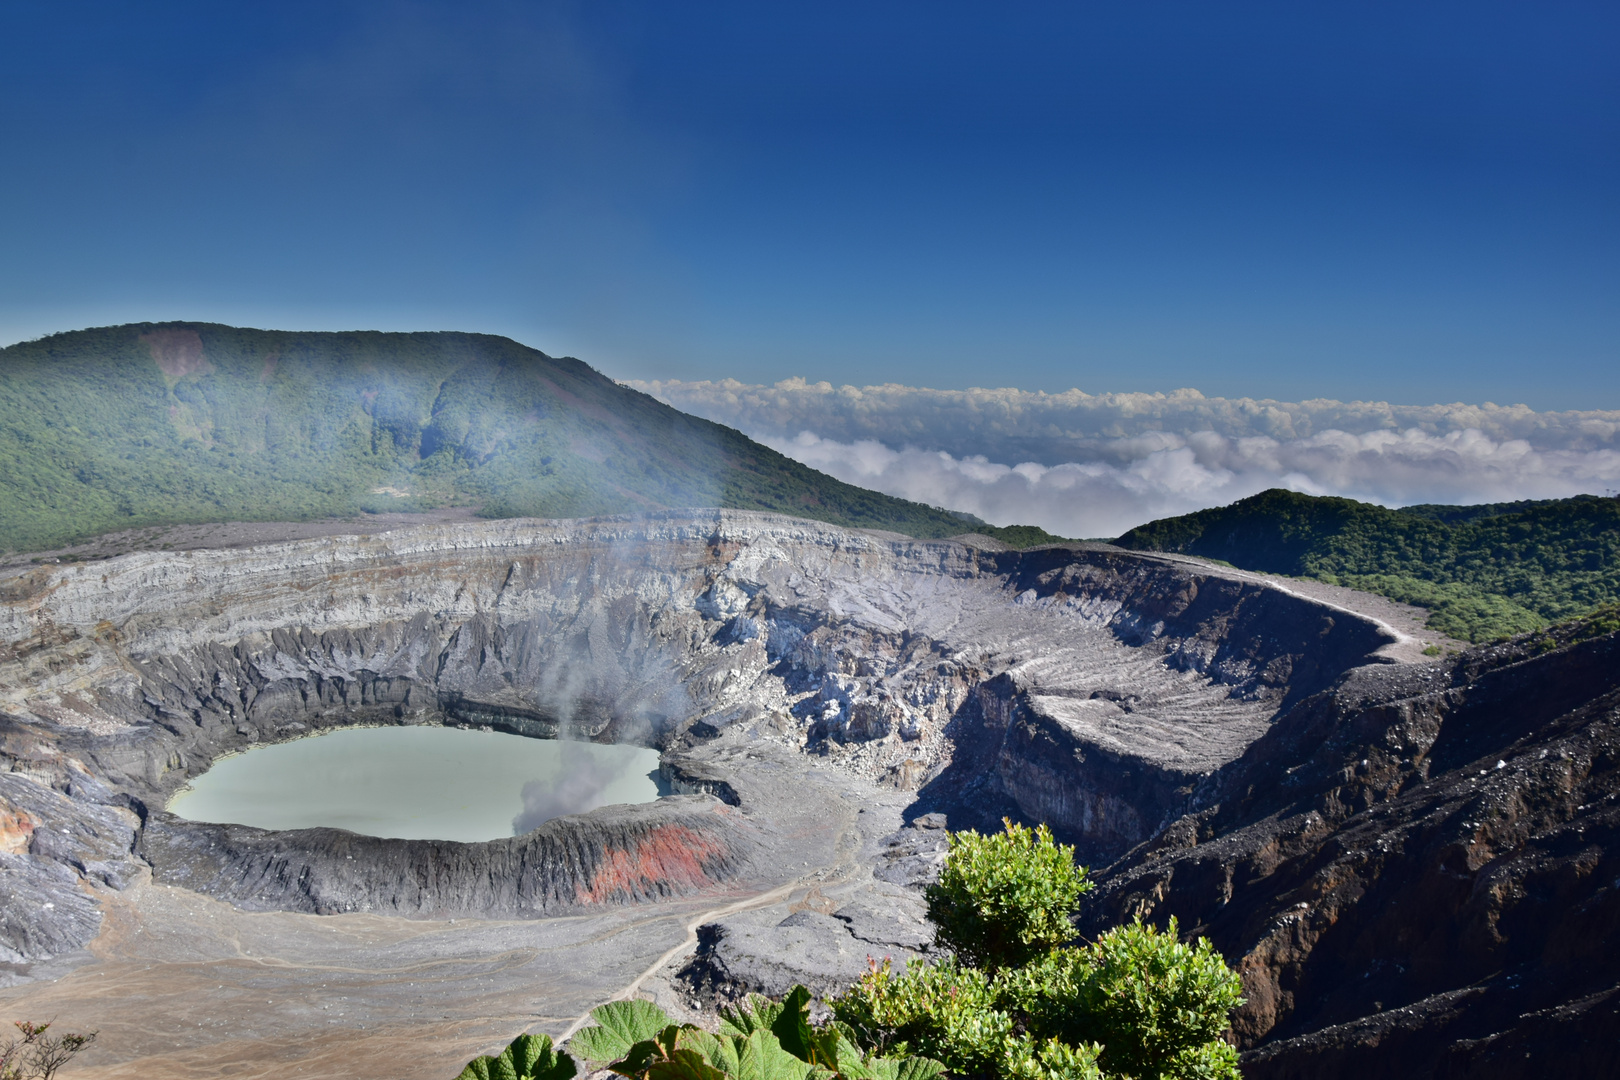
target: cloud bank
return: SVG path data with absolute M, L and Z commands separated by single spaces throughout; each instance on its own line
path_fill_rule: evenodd
M 1063 536 L 1110 537 L 1148 520 L 1227 503 L 1273 486 L 1400 506 L 1421 502 L 1470 503 L 1561 497 L 1620 488 L 1620 411 L 1536 412 L 1523 405 L 1465 404 L 1414 406 L 1318 399 L 1299 403 L 1207 397 L 1197 391 L 1089 395 L 1076 389 L 1056 394 L 1009 389 L 933 390 L 892 384 L 859 388 L 791 379 L 768 387 L 723 381 L 627 383 L 683 410 L 732 426 L 804 463 L 852 484 L 977 515 L 995 524 L 1034 523 Z

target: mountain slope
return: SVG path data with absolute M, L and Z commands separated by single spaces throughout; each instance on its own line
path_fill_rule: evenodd
M 1402 1080 L 1412 1077 L 1536 1080 L 1553 1072 L 1578 1077 L 1620 1074 L 1620 742 L 1620 620 L 1602 616 L 1422 665 L 1367 665 L 1285 712 L 1237 759 L 1201 781 L 1179 818 L 1100 874 L 1079 928 L 1087 936 L 1135 916 L 1160 924 L 1173 915 L 1188 936 L 1206 937 L 1244 974 L 1246 1002 L 1233 1018 L 1248 1080 Z
M 851 526 L 881 528 L 927 537 L 987 530 L 974 519 L 861 489 L 809 469 L 729 428 L 693 417 L 615 383 L 578 360 L 553 358 L 509 339 L 466 333 L 295 333 L 190 323 L 128 325 L 60 334 L 0 350 L 0 550 L 34 550 L 128 527 L 223 520 L 297 520 L 367 511 L 477 505 L 486 516 L 579 516 L 660 508 L 716 506 L 776 511 Z
M 1431 608 L 1431 627 L 1465 640 L 1482 641 L 1539 628 L 1620 600 L 1620 500 L 1590 496 L 1479 507 L 1421 506 L 1399 511 L 1342 498 L 1316 497 L 1275 488 L 1225 507 L 1152 522 L 1132 530 L 1114 542 L 1126 548 L 1178 552 L 1221 560 L 1245 569 L 1309 577 L 1369 591 Z

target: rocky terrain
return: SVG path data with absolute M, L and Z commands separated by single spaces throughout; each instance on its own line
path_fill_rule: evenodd
M 1578 948 L 1577 908 L 1605 942 L 1615 876 L 1596 824 L 1606 807 L 1615 670 L 1610 638 L 1412 663 L 1413 643 L 1380 621 L 1221 568 L 1094 545 L 1010 552 L 991 541 L 922 541 L 729 510 L 588 521 L 453 523 L 223 550 L 143 551 L 94 563 L 33 566 L 0 581 L 0 951 L 10 1007 L 35 1002 L 112 1032 L 86 1060 L 104 1074 L 271 1075 L 242 1063 L 299 1061 L 317 1075 L 393 1075 L 374 1051 L 350 1054 L 311 1033 L 336 1030 L 299 1002 L 325 1000 L 334 971 L 309 942 L 349 934 L 347 1026 L 419 1054 L 426 1006 L 446 1034 L 443 1061 L 532 1027 L 562 1034 L 595 1000 L 649 992 L 677 1012 L 801 980 L 828 992 L 864 971 L 868 956 L 912 957 L 931 944 L 919 893 L 943 850 L 944 827 L 994 826 L 1002 815 L 1047 821 L 1101 871 L 1090 920 L 1173 914 L 1212 937 L 1244 973 L 1250 999 L 1236 1027 L 1257 1075 L 1304 1075 L 1350 1047 L 1387 1072 L 1407 1037 L 1436 1054 L 1503 1030 L 1510 1011 L 1571 1009 L 1603 987 L 1559 969 L 1556 950 L 1601 972 L 1607 953 Z M 280 833 L 182 821 L 162 807 L 221 753 L 355 723 L 447 723 L 657 746 L 676 797 L 551 821 L 525 836 L 483 844 L 382 840 L 325 828 Z M 209 1020 L 175 1027 L 175 987 L 237 987 L 247 1011 L 271 953 L 276 987 L 228 1054 Z M 1548 1031 L 1603 1016 L 1600 1005 L 1534 1021 Z M 465 976 L 476 955 L 508 974 Z
M 1172 915 L 1239 961 L 1249 1001 L 1235 1018 L 1250 1075 L 1267 1077 L 1534 1076 L 1560 1061 L 1593 1076 L 1620 1070 L 1620 746 L 1620 641 L 1613 632 L 1590 640 L 1537 639 L 1473 650 L 1448 663 L 1360 669 L 1286 713 L 1238 759 L 1202 781 L 1187 814 L 1106 871 L 1085 930 L 1137 915 L 1159 920 Z

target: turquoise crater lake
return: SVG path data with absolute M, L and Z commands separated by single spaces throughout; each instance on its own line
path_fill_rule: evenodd
M 345 729 L 280 744 L 262 746 L 219 760 L 170 801 L 168 809 L 179 817 L 202 822 L 233 823 L 278 830 L 331 826 L 376 837 L 477 842 L 520 835 L 551 818 L 613 804 L 653 801 L 661 794 L 656 776 L 658 751 L 641 747 L 532 739 L 503 733 L 432 726 Z

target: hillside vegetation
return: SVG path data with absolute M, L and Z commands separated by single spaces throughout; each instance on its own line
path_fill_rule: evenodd
M 0 550 L 39 550 L 130 527 L 225 521 L 303 520 L 373 511 L 469 506 L 486 516 L 569 517 L 683 507 L 722 507 L 774 511 L 850 526 L 886 529 L 921 537 L 1000 531 L 971 518 L 854 487 L 814 471 L 726 427 L 685 414 L 607 378 L 576 359 L 554 358 L 503 337 L 458 333 L 304 333 L 250 330 L 195 322 L 129 325 L 61 334 L 0 349 Z M 1007 540 L 1021 547 L 1028 539 L 1014 532 Z
M 1532 631 L 1620 600 L 1620 500 L 1592 496 L 1467 507 L 1424 505 L 1395 510 L 1343 498 L 1317 497 L 1274 489 L 1224 507 L 1152 522 L 1127 533 L 1114 542 L 1131 549 L 1178 552 L 1220 560 L 1244 569 L 1308 577 L 1373 592 L 1431 609 L 1430 627 L 1455 637 L 1476 642 Z

